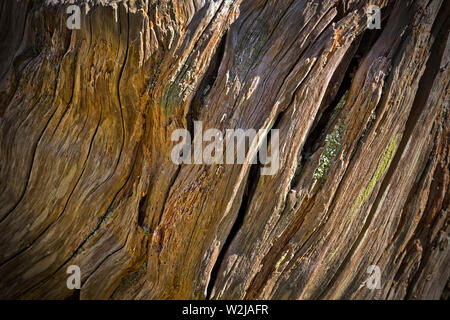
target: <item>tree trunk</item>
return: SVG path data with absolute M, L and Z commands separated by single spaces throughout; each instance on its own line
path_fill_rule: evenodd
M 81 8 L 80 30 L 67 28 L 69 1 L 25 1 L 2 1 L 0 5 L 0 298 L 171 299 L 438 299 L 448 295 L 450 270 L 449 225 L 449 23 L 450 3 L 444 0 L 351 0 L 195 0 L 75 1 Z M 172 131 L 184 127 L 194 136 L 194 121 L 202 121 L 203 129 L 264 129 L 270 142 L 272 129 L 279 129 L 279 169 L 274 175 L 262 175 L 262 165 L 251 161 L 260 145 L 250 144 L 244 164 L 175 164 L 170 155 L 178 141 L 171 141 Z M 81 267 L 81 290 L 69 290 L 66 284 L 68 266 Z M 381 7 L 381 30 L 367 28 L 368 3 Z M 378 289 L 368 285 L 376 268 L 381 276 Z

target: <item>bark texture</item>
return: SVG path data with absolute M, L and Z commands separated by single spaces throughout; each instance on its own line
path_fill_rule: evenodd
M 450 269 L 449 227 L 449 24 L 450 2 L 443 0 L 349 0 L 190 0 L 76 1 L 82 9 L 80 30 L 71 30 L 66 27 L 68 1 L 54 5 L 49 1 L 11 1 L 0 2 L 0 298 L 163 299 L 437 299 L 448 296 Z M 280 169 L 275 175 L 263 176 L 248 156 L 244 165 L 175 165 L 171 160 L 171 131 L 180 128 L 192 129 L 194 120 L 202 120 L 204 128 L 280 129 Z M 66 287 L 67 266 L 80 265 L 82 288 L 74 293 Z M 368 4 L 382 7 L 382 30 L 366 29 Z M 365 284 L 370 264 L 381 269 L 381 290 L 369 290 Z

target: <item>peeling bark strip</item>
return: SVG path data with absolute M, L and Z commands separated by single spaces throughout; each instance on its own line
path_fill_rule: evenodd
M 1 1 L 0 15 L 0 298 L 161 299 L 437 299 L 448 296 L 450 271 L 449 216 L 449 116 L 450 4 L 443 0 L 348 0 L 256 0 L 74 1 L 81 9 L 80 28 L 67 29 L 67 1 Z M 273 175 L 260 175 L 260 166 L 247 160 L 242 164 L 176 164 L 171 161 L 171 133 L 177 129 L 193 130 L 194 121 L 202 121 L 204 128 L 279 131 L 280 169 Z M 81 290 L 68 290 L 66 269 L 72 265 L 81 267 Z M 367 29 L 367 12 L 370 5 L 381 7 L 381 29 Z M 379 290 L 366 284 L 375 265 L 381 273 Z

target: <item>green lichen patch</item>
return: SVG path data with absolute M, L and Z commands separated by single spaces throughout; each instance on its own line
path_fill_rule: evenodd
M 397 135 L 392 138 L 381 159 L 379 162 L 375 171 L 365 189 L 360 192 L 353 205 L 349 215 L 350 220 L 354 214 L 369 197 L 372 193 L 376 185 L 384 175 L 389 167 L 389 166 L 394 155 L 397 147 L 397 142 L 399 135 Z
M 275 266 L 275 269 L 278 270 L 281 264 L 285 259 L 287 255 L 287 252 L 285 252 L 278 261 Z

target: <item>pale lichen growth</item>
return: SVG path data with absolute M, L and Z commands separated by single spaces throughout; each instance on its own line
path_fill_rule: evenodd
M 326 136 L 326 144 L 325 149 L 321 156 L 319 160 L 319 164 L 315 171 L 313 175 L 316 180 L 322 179 L 326 177 L 327 175 L 332 161 L 336 155 L 339 149 L 341 144 L 342 132 L 344 125 L 343 119 L 339 119 L 337 123 L 334 127 L 331 133 Z M 334 109 L 332 114 L 329 120 L 328 125 L 329 126 L 334 122 L 336 118 L 344 107 L 348 97 L 348 89 L 342 97 Z
M 315 171 L 313 175 L 316 180 L 322 179 L 326 177 L 330 168 L 332 160 L 335 158 L 341 145 L 342 131 L 344 125 L 344 121 L 340 118 L 337 123 L 334 127 L 331 133 L 327 135 L 325 139 L 326 143 L 325 149 L 321 155 L 319 160 L 319 164 Z

